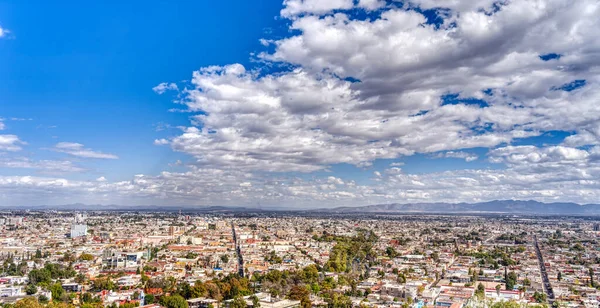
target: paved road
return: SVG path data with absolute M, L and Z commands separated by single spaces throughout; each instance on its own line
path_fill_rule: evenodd
M 231 224 L 234 243 L 238 260 L 238 270 L 240 277 L 244 277 L 244 265 L 243 258 L 240 247 L 238 241 L 234 225 L 233 222 Z
M 536 235 L 534 235 L 534 245 L 536 252 L 540 269 L 541 276 L 542 276 L 544 291 L 546 292 L 548 299 L 549 303 L 551 304 L 554 302 L 555 298 L 552 287 L 549 280 L 543 258 L 538 244 L 538 240 Z

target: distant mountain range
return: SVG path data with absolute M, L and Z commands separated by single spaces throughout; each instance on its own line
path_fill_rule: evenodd
M 475 203 L 405 203 L 382 204 L 354 207 L 347 207 L 325 208 L 305 210 L 280 208 L 263 209 L 228 206 L 168 206 L 146 205 L 93 205 L 79 204 L 26 206 L 14 207 L 4 207 L 0 206 L 0 210 L 56 210 L 79 211 L 131 211 L 174 212 L 178 211 L 204 213 L 229 213 L 290 212 L 331 214 L 395 214 L 412 213 L 467 214 L 487 213 L 557 215 L 600 215 L 600 204 L 590 204 L 582 205 L 574 203 L 546 203 L 530 200 L 526 201 L 516 200 L 494 200 L 494 201 Z
M 382 204 L 357 207 L 340 207 L 329 209 L 320 209 L 319 212 L 340 213 L 457 213 L 500 213 L 556 215 L 560 214 L 583 215 L 593 215 L 600 214 L 600 204 L 590 204 L 582 205 L 574 203 L 544 203 L 531 200 L 527 201 L 513 200 L 494 200 L 494 201 L 475 203 L 436 203 Z
M 0 210 L 22 210 L 43 211 L 47 210 L 70 211 L 133 211 L 156 212 L 176 212 L 180 211 L 185 212 L 218 213 L 224 212 L 228 213 L 239 212 L 255 212 L 260 210 L 242 207 L 228 206 L 170 206 L 148 205 L 113 205 L 115 204 L 105 205 L 98 204 L 94 205 L 90 204 L 74 203 L 76 204 L 52 205 L 17 206 L 0 206 Z

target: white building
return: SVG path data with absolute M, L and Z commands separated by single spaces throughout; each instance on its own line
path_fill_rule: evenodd
M 70 234 L 71 238 L 73 238 L 82 237 L 87 235 L 87 225 L 83 224 L 75 224 L 71 225 L 71 230 Z

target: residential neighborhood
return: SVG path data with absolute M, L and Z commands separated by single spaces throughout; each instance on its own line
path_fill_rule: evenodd
M 560 307 L 598 307 L 600 296 L 600 254 L 598 250 L 599 225 L 594 220 L 495 216 L 460 216 L 410 215 L 362 217 L 336 217 L 204 215 L 173 213 L 41 212 L 3 213 L 0 223 L 2 275 L 0 279 L 0 301 L 4 307 L 24 307 L 25 302 L 51 307 L 304 307 L 449 307 L 453 308 L 476 307 L 547 306 Z

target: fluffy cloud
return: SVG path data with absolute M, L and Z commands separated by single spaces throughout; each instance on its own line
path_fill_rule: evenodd
M 596 1 L 580 1 L 574 6 L 565 1 L 513 1 L 499 6 L 491 2 L 482 3 L 419 1 L 402 7 L 387 6 L 373 19 L 359 19 L 348 9 L 383 8 L 379 2 L 286 0 L 281 15 L 292 20 L 291 27 L 297 34 L 287 38 L 268 41 L 275 45 L 275 51 L 259 55 L 264 61 L 294 65 L 296 69 L 273 74 L 250 70 L 239 64 L 203 68 L 193 73 L 192 88 L 183 93 L 189 110 L 202 113 L 194 117 L 195 127 L 187 127 L 179 137 L 157 140 L 157 144 L 170 144 L 175 150 L 191 154 L 202 164 L 214 166 L 234 166 L 250 170 L 311 172 L 342 162 L 364 167 L 377 159 L 443 151 L 459 154 L 462 148 L 492 147 L 552 130 L 576 131 L 570 142 L 590 142 L 600 119 L 600 107 L 593 102 L 599 98 L 597 53 L 591 51 L 600 49 L 600 40 L 585 28 L 600 26 L 595 14 L 599 9 Z M 441 22 L 433 23 L 417 9 L 435 8 Z M 574 80 L 586 80 L 584 87 L 573 90 L 564 88 Z M 547 61 L 539 56 L 555 52 L 563 56 Z
M 280 16 L 290 22 L 290 37 L 262 39 L 269 51 L 257 55 L 263 67 L 247 67 L 237 64 L 199 68 L 182 91 L 175 83 L 161 83 L 153 89 L 159 94 L 172 90 L 193 115 L 192 122 L 177 135 L 154 141 L 195 158 L 187 172 L 164 172 L 156 176 L 139 175 L 128 181 L 72 181 L 56 178 L 0 177 L 0 190 L 48 192 L 90 196 L 99 200 L 162 200 L 166 203 L 223 204 L 258 204 L 315 206 L 388 202 L 473 201 L 510 198 L 556 201 L 597 202 L 600 196 L 600 103 L 600 37 L 588 29 L 600 29 L 600 2 L 592 0 L 570 1 L 563 0 L 465 1 L 417 0 L 404 3 L 372 0 L 285 0 Z M 416 174 L 407 173 L 408 168 L 396 163 L 386 170 L 372 170 L 374 177 L 361 185 L 337 176 L 297 176 L 296 172 L 325 171 L 337 163 L 372 168 L 373 161 L 425 153 L 432 157 L 476 160 L 471 148 L 488 148 L 487 159 L 498 166 L 493 169 L 472 169 Z M 569 136 L 558 146 L 511 145 L 552 131 L 569 132 Z M 65 143 L 57 145 L 54 150 L 84 157 L 117 158 L 87 149 L 81 144 Z
M 261 53 L 258 58 L 272 65 L 294 68 L 272 73 L 247 68 L 239 64 L 206 67 L 194 72 L 191 87 L 182 93 L 189 111 L 198 112 L 190 127 L 182 128 L 183 134 L 154 142 L 193 155 L 199 165 L 222 169 L 236 168 L 252 174 L 257 171 L 277 172 L 282 171 L 310 172 L 341 163 L 368 166 L 374 161 L 422 153 L 436 153 L 432 157 L 476 160 L 478 156 L 463 150 L 478 147 L 490 148 L 489 161 L 506 165 L 504 170 L 469 170 L 411 176 L 396 167 L 375 174 L 376 186 L 355 187 L 346 192 L 329 177 L 288 190 L 294 196 L 309 196 L 307 187 L 314 187 L 315 199 L 325 198 L 335 191 L 360 199 L 395 198 L 406 199 L 471 200 L 500 197 L 589 200 L 593 186 L 578 189 L 578 183 L 591 184 L 589 176 L 597 169 L 592 151 L 581 148 L 600 144 L 599 65 L 600 38 L 586 29 L 600 27 L 599 2 L 590 0 L 573 3 L 563 0 L 517 1 L 499 3 L 495 1 L 447 1 L 423 0 L 402 4 L 377 1 L 330 1 L 286 0 L 281 15 L 289 20 L 293 35 L 280 39 L 264 39 L 263 44 L 273 46 L 275 51 Z M 559 147 L 503 146 L 519 139 L 537 136 L 549 131 L 572 132 Z M 559 171 L 568 174 L 567 179 L 556 176 Z M 360 10 L 371 11 L 368 19 Z M 257 188 L 260 184 L 252 183 L 248 187 Z
M 320 14 L 327 13 L 333 10 L 346 9 L 351 9 L 353 6 L 353 0 L 330 0 L 326 1 L 314 0 L 284 0 L 284 8 L 281 12 L 281 15 L 285 17 L 293 17 L 300 14 Z M 373 2 L 371 1 L 363 1 L 361 2 Z
M 25 144 L 26 143 L 22 141 L 15 135 L 0 135 L 0 151 L 9 151 L 13 152 L 18 151 L 22 149 L 21 146 Z
M 118 156 L 111 154 L 104 153 L 85 148 L 83 144 L 68 142 L 60 142 L 53 147 L 52 150 L 58 152 L 65 153 L 73 156 L 85 158 L 111 159 L 118 159 Z

